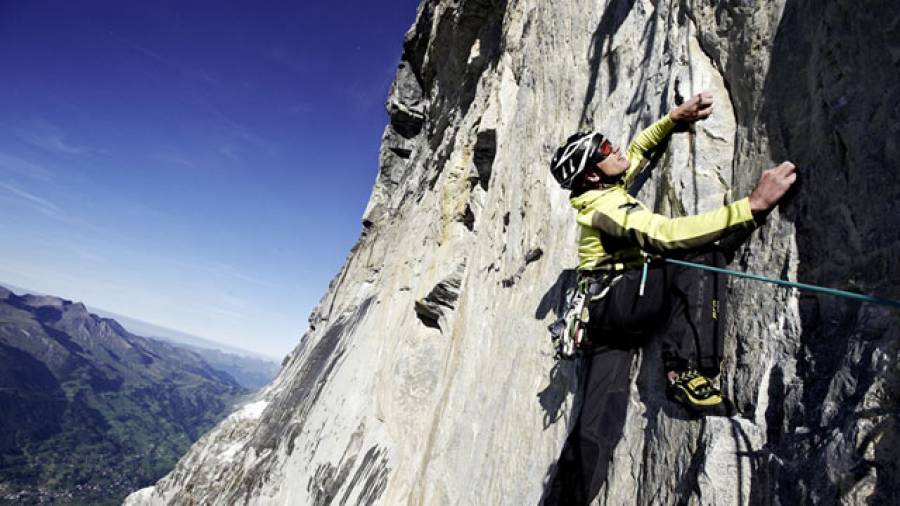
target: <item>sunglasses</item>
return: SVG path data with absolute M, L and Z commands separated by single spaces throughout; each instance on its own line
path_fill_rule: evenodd
M 608 157 L 613 151 L 613 146 L 611 142 L 605 139 L 597 148 L 594 155 L 595 162 L 599 162 Z

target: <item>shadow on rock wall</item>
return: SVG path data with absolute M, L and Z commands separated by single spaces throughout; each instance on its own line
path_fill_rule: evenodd
M 811 0 L 788 0 L 778 29 L 764 91 L 762 118 L 766 122 L 773 160 L 792 160 L 799 168 L 799 186 L 781 208 L 782 217 L 794 222 L 799 256 L 798 281 L 897 298 L 900 274 L 900 220 L 896 205 L 900 198 L 897 165 L 900 154 L 900 88 L 897 77 L 900 66 L 900 4 L 893 0 L 867 2 L 864 9 L 857 1 L 841 0 L 822 3 Z M 774 455 L 768 474 L 754 481 L 754 501 L 761 502 L 786 504 L 833 503 L 845 495 L 898 504 L 897 433 L 896 385 L 900 382 L 896 367 L 881 368 L 873 356 L 897 357 L 898 312 L 826 296 L 801 294 L 800 313 L 802 326 L 801 345 L 797 358 L 797 379 L 775 365 L 769 389 L 770 401 L 766 414 L 769 429 L 767 449 Z M 881 406 L 892 410 L 861 411 L 866 396 L 883 395 Z
M 612 51 L 612 39 L 627 18 L 633 7 L 635 0 L 611 0 L 604 10 L 602 17 L 592 37 L 592 46 L 589 58 L 589 66 L 591 70 L 581 118 L 581 125 L 589 124 L 592 113 L 590 105 L 595 96 L 601 69 L 601 65 L 604 55 Z M 617 76 L 620 74 L 618 70 L 618 59 L 613 51 L 606 59 L 607 75 L 611 78 L 609 93 L 614 92 L 618 85 Z M 652 26 L 648 26 L 652 34 L 656 33 Z M 647 48 L 652 48 L 653 44 L 648 44 Z
M 572 361 L 558 360 L 550 372 L 547 385 L 537 396 L 544 413 L 543 425 L 545 430 L 562 418 L 562 406 L 571 391 L 573 383 L 570 379 L 575 372 L 576 367 Z M 544 295 L 535 311 L 534 318 L 541 321 L 552 311 L 556 319 L 563 316 L 566 304 L 576 287 L 577 279 L 577 273 L 575 269 L 564 269 L 559 275 L 555 282 Z

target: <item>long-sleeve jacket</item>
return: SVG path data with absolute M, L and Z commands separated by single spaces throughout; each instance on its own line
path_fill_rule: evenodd
M 629 166 L 620 184 L 600 190 L 592 190 L 570 199 L 571 204 L 578 212 L 577 218 L 581 231 L 579 246 L 579 270 L 623 270 L 640 266 L 644 260 L 645 253 L 660 254 L 675 250 L 687 250 L 710 244 L 737 228 L 755 226 L 747 197 L 715 210 L 692 216 L 673 218 L 654 213 L 626 192 L 646 162 L 645 154 L 660 142 L 674 127 L 674 123 L 667 115 L 643 131 L 629 145 L 626 152 Z

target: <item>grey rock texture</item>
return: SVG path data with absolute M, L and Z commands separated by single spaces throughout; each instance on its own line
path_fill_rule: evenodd
M 425 0 L 404 42 L 402 61 L 386 107 L 391 119 L 384 133 L 379 170 L 358 243 L 310 319 L 309 331 L 254 407 L 232 417 L 204 437 L 166 478 L 129 498 L 128 504 L 534 504 L 540 502 L 578 405 L 577 362 L 556 363 L 546 332 L 573 281 L 577 233 L 568 199 L 548 174 L 547 163 L 555 147 L 574 130 L 599 129 L 623 143 L 682 99 L 707 88 L 717 97 L 714 117 L 673 136 L 642 183 L 639 198 L 672 216 L 702 211 L 747 195 L 763 169 L 788 158 L 800 166 L 801 184 L 737 253 L 732 268 L 898 298 L 900 293 L 900 220 L 896 161 L 900 155 L 900 4 L 894 1 L 804 0 L 748 1 Z M 738 417 L 690 420 L 664 399 L 657 348 L 651 343 L 633 364 L 634 379 L 625 428 L 598 504 L 898 504 L 900 314 L 896 310 L 742 280 L 730 281 L 731 313 L 722 386 L 740 409 Z

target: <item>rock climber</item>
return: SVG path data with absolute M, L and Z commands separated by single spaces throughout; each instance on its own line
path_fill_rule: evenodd
M 570 201 L 576 211 L 580 232 L 578 272 L 589 296 L 584 393 L 580 415 L 561 457 L 555 486 L 580 488 L 581 502 L 591 500 L 605 480 L 609 457 L 620 436 L 624 422 L 633 353 L 654 336 L 659 336 L 667 397 L 697 415 L 730 415 L 731 407 L 714 383 L 721 359 L 725 312 L 725 286 L 721 276 L 660 261 L 663 256 L 682 258 L 701 263 L 722 265 L 725 258 L 715 242 L 734 232 L 751 230 L 773 208 L 796 180 L 795 166 L 787 161 L 764 172 L 749 196 L 717 209 L 697 215 L 673 218 L 654 213 L 627 192 L 646 163 L 648 153 L 679 124 L 687 124 L 706 119 L 712 112 L 713 96 L 702 92 L 670 111 L 667 115 L 640 133 L 624 151 L 598 132 L 573 134 L 557 151 L 551 162 L 551 173 L 563 189 L 571 190 Z

